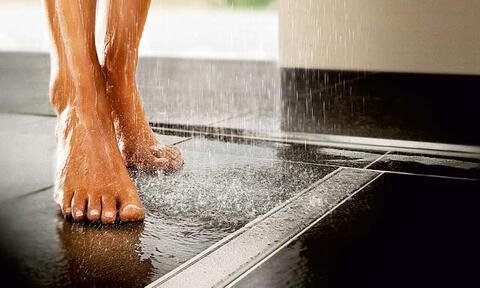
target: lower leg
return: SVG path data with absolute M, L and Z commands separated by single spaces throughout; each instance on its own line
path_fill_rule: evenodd
M 50 57 L 51 61 L 50 84 L 50 100 L 56 111 L 58 116 L 63 112 L 66 107 L 68 98 L 71 93 L 67 91 L 73 91 L 73 84 L 70 80 L 71 76 L 68 69 L 65 51 L 61 35 L 59 23 L 56 13 L 55 4 L 54 0 L 45 0 L 45 6 L 48 17 L 48 22 L 50 29 L 53 47 Z
M 96 54 L 94 35 L 96 0 L 45 0 L 55 50 L 52 54 L 52 71 L 51 98 L 58 115 L 57 132 L 58 141 L 57 164 L 57 171 L 54 196 L 56 201 L 61 207 L 64 215 L 79 221 L 84 219 L 97 220 L 101 218 L 103 222 L 115 222 L 118 206 L 121 219 L 127 221 L 143 219 L 143 209 L 135 187 L 129 177 L 116 143 L 110 109 L 105 93 L 105 80 Z
M 146 119 L 141 99 L 136 84 L 136 70 L 138 59 L 138 49 L 151 0 L 116 0 L 108 2 L 107 23 L 104 52 L 104 61 L 103 66 L 107 84 L 107 95 L 112 107 L 119 146 L 128 165 L 144 168 L 177 168 L 181 163 L 179 151 L 170 147 L 158 148 L 159 144 Z

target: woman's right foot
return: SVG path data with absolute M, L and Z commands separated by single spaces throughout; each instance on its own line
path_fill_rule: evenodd
M 60 205 L 63 215 L 77 221 L 85 220 L 96 221 L 100 220 L 104 223 L 112 223 L 119 219 L 126 222 L 144 219 L 144 210 L 136 188 L 129 176 L 116 142 L 110 110 L 105 98 L 104 85 L 91 85 L 95 88 L 87 88 L 80 92 L 72 87 L 66 89 L 60 85 L 52 89 L 52 96 L 56 93 L 68 91 L 79 94 L 84 93 L 93 93 L 93 97 L 82 97 L 82 95 L 75 95 L 84 99 L 93 99 L 91 105 L 82 104 L 91 109 L 81 109 L 79 101 L 69 101 L 62 103 L 54 103 L 61 97 L 52 97 L 52 102 L 58 110 L 57 137 L 57 169 L 54 196 L 55 201 Z M 57 84 L 66 83 L 58 80 Z

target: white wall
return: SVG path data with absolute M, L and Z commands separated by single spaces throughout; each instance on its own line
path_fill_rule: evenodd
M 311 68 L 357 70 L 440 73 L 480 74 L 480 0 L 281 0 L 280 11 L 280 61 L 282 66 Z
M 260 9 L 256 10 L 242 9 L 232 9 L 224 6 L 218 7 L 200 4 L 211 0 L 154 0 L 148 16 L 140 48 L 140 55 L 167 57 L 192 58 L 236 59 L 249 60 L 278 60 L 278 12 L 273 9 Z M 4 51 L 49 52 L 50 42 L 47 26 L 47 18 L 44 12 L 43 1 L 37 0 L 0 0 L 0 53 Z M 104 20 L 104 10 L 106 1 L 98 1 L 99 7 L 97 14 L 99 24 Z M 103 46 L 103 35 L 99 33 L 98 37 L 100 50 Z M 165 4 L 177 2 L 179 7 L 172 7 Z M 102 31 L 102 25 L 97 25 L 98 33 Z

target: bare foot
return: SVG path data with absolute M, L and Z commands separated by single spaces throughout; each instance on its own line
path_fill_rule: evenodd
M 58 112 L 57 135 L 57 170 L 54 195 L 54 199 L 60 206 L 65 217 L 71 217 L 76 221 L 88 220 L 93 221 L 100 220 L 104 223 L 114 223 L 118 217 L 122 221 L 136 221 L 144 218 L 144 210 L 135 186 L 130 179 L 116 142 L 110 110 L 105 95 L 105 87 L 101 79 L 93 85 L 71 86 L 71 82 L 56 79 L 51 90 L 52 101 Z M 64 93 L 68 91 L 76 97 L 57 97 L 57 93 Z M 87 105 L 85 99 L 94 99 Z M 68 99 L 61 103 L 59 99 Z M 100 78 L 104 76 L 96 76 Z
M 126 162 L 127 167 L 133 167 L 141 169 L 156 169 L 175 170 L 180 168 L 183 163 L 180 150 L 175 147 L 167 145 L 160 145 L 151 128 L 146 120 L 141 99 L 134 80 L 127 77 L 119 77 L 118 72 L 110 71 L 104 67 L 107 85 L 107 96 L 112 108 L 118 145 Z

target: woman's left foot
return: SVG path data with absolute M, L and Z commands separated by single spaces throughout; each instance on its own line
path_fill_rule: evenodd
M 124 78 L 119 81 L 115 81 L 115 76 L 105 70 L 107 86 L 107 97 L 109 100 L 112 108 L 115 130 L 119 147 L 127 167 L 149 170 L 163 169 L 164 170 L 178 170 L 183 164 L 180 149 L 169 145 L 161 145 L 146 120 L 141 99 L 134 80 L 129 81 Z

